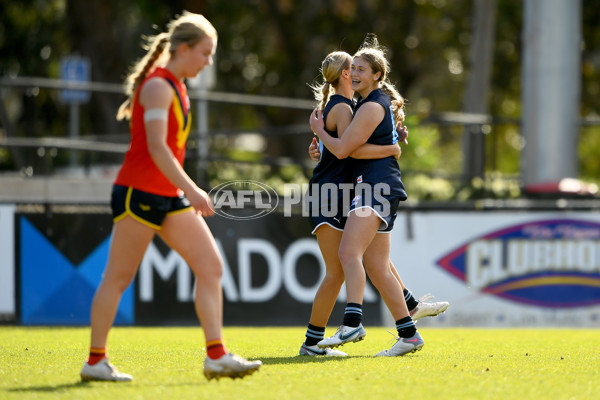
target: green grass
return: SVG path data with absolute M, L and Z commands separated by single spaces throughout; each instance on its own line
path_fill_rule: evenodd
M 88 351 L 89 328 L 33 328 L 0 326 L 0 399 L 167 399 L 262 400 L 317 399 L 356 400 L 387 399 L 419 400 L 426 399 L 595 399 L 600 395 L 600 331 L 589 329 L 566 330 L 558 329 L 450 329 L 424 328 L 420 330 L 427 344 L 422 351 L 402 357 L 390 358 L 375 358 L 371 356 L 392 344 L 392 337 L 382 328 L 367 328 L 368 335 L 362 342 L 345 345 L 342 349 L 351 355 L 347 358 L 313 358 L 296 356 L 304 334 L 304 328 L 226 328 L 224 334 L 228 349 L 248 358 L 261 359 L 264 365 L 258 373 L 240 380 L 207 381 L 201 373 L 204 339 L 200 328 L 116 328 L 111 332 L 109 350 L 112 362 L 121 370 L 135 376 L 132 383 L 80 383 L 78 373 Z M 334 328 L 328 328 L 327 334 L 334 334 Z

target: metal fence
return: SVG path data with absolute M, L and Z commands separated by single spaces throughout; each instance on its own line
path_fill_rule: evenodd
M 95 93 L 122 95 L 123 89 L 120 84 L 93 82 L 79 82 L 33 77 L 2 77 L 0 81 L 0 121 L 3 131 L 0 135 L 0 148 L 4 148 L 11 152 L 16 166 L 21 151 L 28 153 L 27 160 L 21 160 L 21 165 L 36 164 L 35 172 L 24 168 L 15 168 L 4 172 L 16 172 L 22 175 L 56 176 L 57 172 L 56 157 L 59 152 L 68 152 L 71 166 L 83 170 L 85 176 L 101 159 L 117 165 L 128 148 L 128 132 L 105 134 L 90 132 L 81 137 L 73 133 L 73 120 L 69 125 L 69 130 L 61 137 L 48 136 L 25 137 L 17 133 L 18 129 L 10 119 L 4 95 L 8 89 L 15 91 L 84 91 Z M 310 128 L 305 122 L 285 126 L 267 127 L 252 130 L 214 129 L 208 130 L 206 125 L 198 125 L 190 134 L 186 167 L 198 182 L 208 185 L 207 166 L 216 163 L 229 163 L 241 165 L 262 165 L 275 168 L 294 166 L 302 169 L 307 178 L 315 164 L 306 157 L 291 157 L 287 155 L 262 156 L 257 160 L 242 159 L 209 151 L 209 142 L 216 137 L 235 137 L 251 134 L 266 138 L 276 138 L 282 140 L 311 136 Z M 432 114 L 419 121 L 420 126 L 432 125 L 446 136 L 463 135 L 466 127 L 488 137 L 484 155 L 486 169 L 494 171 L 501 168 L 498 164 L 498 136 L 486 135 L 492 127 L 512 126 L 518 132 L 520 127 L 520 120 L 494 117 L 490 115 L 448 112 Z M 314 101 L 310 100 L 199 90 L 190 90 L 189 96 L 196 109 L 197 121 L 207 120 L 208 103 L 222 103 L 236 105 L 285 108 L 310 111 L 314 105 Z M 472 155 L 454 151 L 453 155 L 455 167 L 417 170 L 409 172 L 452 181 L 457 185 L 465 184 L 464 171 L 458 165 Z M 581 130 L 600 125 L 600 119 L 587 118 L 580 121 Z M 517 182 L 521 179 L 518 173 L 504 174 L 503 179 L 511 179 Z M 483 181 L 490 180 L 488 176 L 480 174 L 479 178 Z M 455 138 L 453 143 L 460 143 L 462 138 Z M 84 156 L 77 158 L 72 155 L 79 153 Z

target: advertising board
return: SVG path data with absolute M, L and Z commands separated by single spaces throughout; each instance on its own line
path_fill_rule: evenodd
M 445 326 L 600 326 L 600 214 L 588 212 L 514 212 L 421 212 L 399 215 L 392 237 L 392 258 L 406 284 L 416 296 L 431 292 L 438 299 L 451 302 L 450 310 L 438 318 L 428 318 L 418 323 Z

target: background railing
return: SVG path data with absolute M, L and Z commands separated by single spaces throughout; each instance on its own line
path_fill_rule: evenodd
M 403 152 L 401 163 L 405 179 L 413 179 L 410 185 L 414 198 L 425 200 L 461 200 L 490 197 L 520 198 L 520 173 L 518 165 L 523 140 L 520 135 L 520 120 L 513 118 L 500 118 L 489 115 L 453 112 L 442 112 L 419 116 L 409 116 L 406 122 L 410 129 L 409 145 Z M 186 164 L 187 171 L 201 186 L 210 187 L 233 176 L 264 180 L 273 184 L 309 180 L 315 163 L 308 158 L 306 151 L 312 134 L 306 120 L 315 103 L 311 100 L 197 90 L 191 88 L 189 93 L 195 121 L 209 120 L 213 107 L 218 103 L 239 107 L 266 107 L 301 111 L 288 126 L 261 126 L 249 129 L 193 127 L 189 137 Z M 113 99 L 117 106 L 124 98 L 121 84 L 94 82 L 85 83 L 34 77 L 2 77 L 0 81 L 0 127 L 0 172 L 4 175 L 32 177 L 82 176 L 87 177 L 99 175 L 108 179 L 116 172 L 128 147 L 129 134 L 124 123 L 117 132 L 93 132 L 93 121 L 81 121 L 87 128 L 76 133 L 64 131 L 62 135 L 45 135 L 31 126 L 33 122 L 25 118 L 15 121 L 10 115 L 8 93 L 34 98 L 42 94 L 54 96 L 58 91 L 79 90 L 118 96 Z M 465 180 L 462 164 L 469 155 L 462 152 L 461 139 L 466 127 L 471 127 L 485 137 L 485 174 L 474 180 Z M 593 136 L 598 130 L 600 118 L 581 118 L 579 137 Z M 264 151 L 265 147 L 277 142 L 277 150 Z M 7 163 L 6 151 L 10 154 L 13 163 Z M 35 110 L 36 105 L 34 100 L 28 107 Z M 584 145 L 583 152 L 590 153 L 590 148 Z M 432 153 L 436 154 L 430 162 L 426 160 Z M 74 124 L 62 123 L 65 128 Z M 57 107 L 70 107 L 66 104 Z

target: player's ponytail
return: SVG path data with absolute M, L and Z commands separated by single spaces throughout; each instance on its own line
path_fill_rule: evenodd
M 381 89 L 385 93 L 390 97 L 395 120 L 396 123 L 404 121 L 405 117 L 404 107 L 405 99 L 400 94 L 394 86 L 387 79 L 380 84 L 382 84 Z
M 125 80 L 125 93 L 128 97 L 127 99 L 120 107 L 117 114 L 117 120 L 130 119 L 132 108 L 133 98 L 140 85 L 149 73 L 153 70 L 156 63 L 160 58 L 164 51 L 169 40 L 169 36 L 168 33 L 162 33 L 149 39 L 149 50 L 143 58 L 133 66 L 130 73 Z
M 324 82 L 320 84 L 310 85 L 315 99 L 318 103 L 317 108 L 323 110 L 329 99 L 333 90 L 339 83 L 339 78 L 344 70 L 349 69 L 351 62 L 351 57 L 348 53 L 340 51 L 336 51 L 327 55 L 322 63 L 321 72 Z

